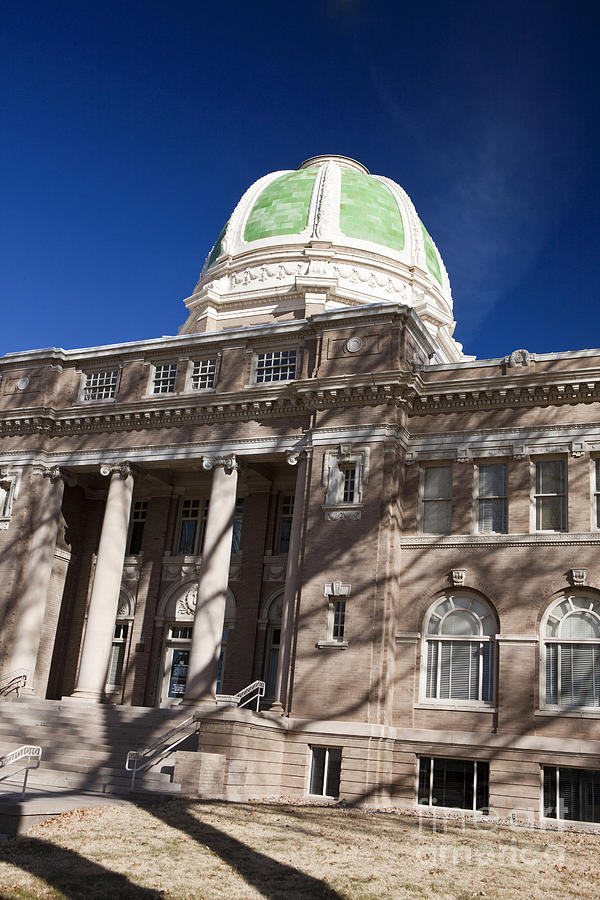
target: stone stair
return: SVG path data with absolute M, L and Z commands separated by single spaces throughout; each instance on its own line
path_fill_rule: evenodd
M 186 718 L 190 711 L 84 704 L 75 700 L 51 701 L 23 697 L 0 703 L 0 756 L 25 744 L 40 745 L 43 752 L 39 768 L 29 772 L 27 794 L 83 792 L 122 795 L 129 795 L 131 786 L 131 775 L 124 770 L 128 750 L 141 749 Z M 136 776 L 135 795 L 177 795 L 181 790 L 181 785 L 173 781 L 173 759 L 165 758 L 159 760 L 150 768 Z M 23 778 L 23 773 L 0 783 L 0 798 L 19 789 Z M 194 736 L 189 739 L 192 750 Z

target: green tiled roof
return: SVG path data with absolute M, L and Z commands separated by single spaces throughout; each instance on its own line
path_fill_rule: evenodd
M 346 236 L 370 241 L 398 251 L 404 249 L 404 232 L 402 218 L 396 200 L 388 188 L 372 176 L 342 169 L 341 183 L 340 228 Z
M 426 262 L 427 268 L 431 275 L 433 275 L 442 287 L 442 278 L 438 256 L 433 242 L 423 223 L 421 221 L 421 226 L 423 234 L 426 256 Z
M 207 266 L 209 266 L 220 256 L 221 252 L 222 243 L 229 221 L 224 226 L 219 234 L 217 239 L 208 257 Z
M 283 175 L 273 181 L 261 192 L 252 209 L 245 225 L 244 240 L 249 242 L 274 236 L 299 233 L 306 227 L 311 197 L 317 170 L 315 166 Z

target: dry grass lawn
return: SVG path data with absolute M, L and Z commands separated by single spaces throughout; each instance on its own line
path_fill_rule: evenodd
M 600 835 L 535 831 L 437 821 L 437 832 L 414 817 L 346 809 L 260 803 L 232 804 L 176 800 L 145 807 L 127 806 L 101 807 L 71 812 L 31 829 L 26 836 L 0 843 L 0 894 L 2 898 L 131 898 L 147 900 L 154 898 L 215 898 L 231 900 L 270 898 L 438 898 L 595 898 L 600 897 L 600 869 L 597 864 Z

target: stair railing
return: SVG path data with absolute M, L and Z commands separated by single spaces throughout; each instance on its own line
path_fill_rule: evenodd
M 21 793 L 21 800 L 25 795 L 29 771 L 39 767 L 43 749 L 39 746 L 29 745 L 24 745 L 19 748 L 1 757 L 0 758 L 0 768 L 4 768 L 27 759 L 27 762 L 16 770 L 0 777 L 0 782 L 4 781 L 17 775 L 21 772 L 24 772 L 23 783 Z
M 236 694 L 232 695 L 220 694 L 215 694 L 216 703 L 231 704 L 240 707 L 247 705 L 256 698 L 256 711 L 260 710 L 260 699 L 265 696 L 265 682 L 258 680 L 245 687 Z
M 159 757 L 166 755 L 190 736 L 198 731 L 201 716 L 193 714 L 171 729 L 158 737 L 145 748 L 139 751 L 129 751 L 126 760 L 125 770 L 132 773 L 131 782 L 131 791 L 134 790 L 137 773 L 148 768 L 156 762 Z
M 22 689 L 25 685 L 27 681 L 27 677 L 28 673 L 26 669 L 21 668 L 10 671 L 4 674 L 0 675 L 0 696 L 5 696 L 15 691 L 18 698 Z

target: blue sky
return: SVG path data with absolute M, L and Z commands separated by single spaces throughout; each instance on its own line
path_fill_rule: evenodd
M 346 154 L 400 183 L 408 192 L 442 253 L 453 289 L 457 339 L 477 357 L 502 356 L 521 346 L 535 352 L 600 347 L 598 316 L 599 177 L 600 131 L 598 124 L 600 3 L 577 0 L 478 0 L 434 0 L 420 5 L 360 0 L 208 4 L 190 0 L 85 0 L 13 3 L 4 6 L 0 55 L 2 102 L 0 106 L 2 197 L 0 290 L 3 310 L 0 352 L 55 346 L 71 348 L 174 334 L 187 316 L 182 300 L 191 293 L 207 253 L 242 192 L 259 176 L 275 169 L 293 168 L 310 156 L 329 152 Z

